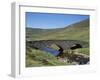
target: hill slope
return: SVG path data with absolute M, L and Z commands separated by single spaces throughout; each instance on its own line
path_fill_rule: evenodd
M 72 24 L 72 25 L 67 26 L 63 28 L 53 29 L 38 29 L 30 28 L 26 28 L 26 30 L 27 34 L 26 32 L 27 38 L 28 38 L 32 40 L 78 40 L 87 41 L 88 43 L 89 39 L 89 19 L 85 20 L 84 20 L 80 22 Z

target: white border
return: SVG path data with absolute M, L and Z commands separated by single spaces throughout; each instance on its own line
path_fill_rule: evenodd
M 28 76 L 45 75 L 56 75 L 73 73 L 77 74 L 75 73 L 80 73 L 95 72 L 96 64 L 95 58 L 96 60 L 96 54 L 93 53 L 97 53 L 96 45 L 95 40 L 97 38 L 96 36 L 97 34 L 96 29 L 97 31 L 96 22 L 96 9 L 94 8 L 90 8 L 88 9 L 87 7 L 73 6 L 68 5 L 66 6 L 46 6 L 41 5 L 39 6 L 31 4 L 23 3 L 12 3 L 12 17 L 13 15 L 12 20 L 12 76 L 17 77 L 24 76 Z M 90 15 L 90 45 L 91 45 L 90 48 L 90 55 L 91 53 L 90 57 L 91 59 L 90 61 L 90 65 L 85 65 L 69 66 L 65 66 L 49 67 L 37 67 L 29 68 L 25 68 L 25 12 L 32 12 L 55 13 L 72 14 L 79 14 L 86 15 Z

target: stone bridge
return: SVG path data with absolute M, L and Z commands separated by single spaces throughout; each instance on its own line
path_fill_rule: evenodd
M 31 47 L 35 49 L 43 50 L 43 52 L 45 48 L 49 49 L 48 48 L 52 50 L 52 45 L 56 45 L 58 48 L 58 50 L 55 50 L 59 52 L 57 55 L 52 54 L 55 56 L 59 56 L 61 57 L 63 53 L 64 50 L 70 50 L 68 49 L 73 50 L 78 48 L 82 48 L 90 46 L 89 45 L 89 43 L 87 42 L 75 40 L 42 40 L 38 41 L 26 41 L 26 47 Z M 78 65 L 83 64 L 88 64 L 89 62 L 89 56 L 76 54 L 71 54 L 67 53 L 66 56 L 66 58 L 64 59 L 65 58 L 61 58 L 57 57 L 60 58 L 58 60 L 62 59 L 62 60 L 66 61 L 66 60 L 70 62 L 69 63 L 77 62 L 74 64 L 80 64 Z
M 50 46 L 55 45 L 58 47 L 59 47 L 59 51 L 67 50 L 71 49 L 72 51 L 74 49 L 88 47 L 89 46 L 88 42 L 81 41 L 77 40 L 41 40 L 37 41 L 26 41 L 26 46 L 29 46 L 33 48 L 43 50 L 45 48 L 53 48 Z

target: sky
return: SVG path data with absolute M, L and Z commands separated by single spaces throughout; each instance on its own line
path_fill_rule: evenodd
M 57 14 L 53 13 L 40 13 L 30 12 L 26 12 L 25 17 L 26 23 L 26 27 L 37 28 L 45 29 L 49 29 L 62 28 L 74 23 L 84 20 L 89 18 L 89 15 L 85 15 L 73 14 L 61 14 L 55 13 Z

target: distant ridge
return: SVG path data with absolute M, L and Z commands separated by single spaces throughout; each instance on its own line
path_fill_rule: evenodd
M 69 25 L 70 26 L 65 26 L 64 28 L 50 29 L 44 29 L 32 28 L 28 28 L 27 26 L 26 31 L 26 38 L 33 40 L 80 40 L 89 42 L 89 19 L 87 19 L 82 21 Z

